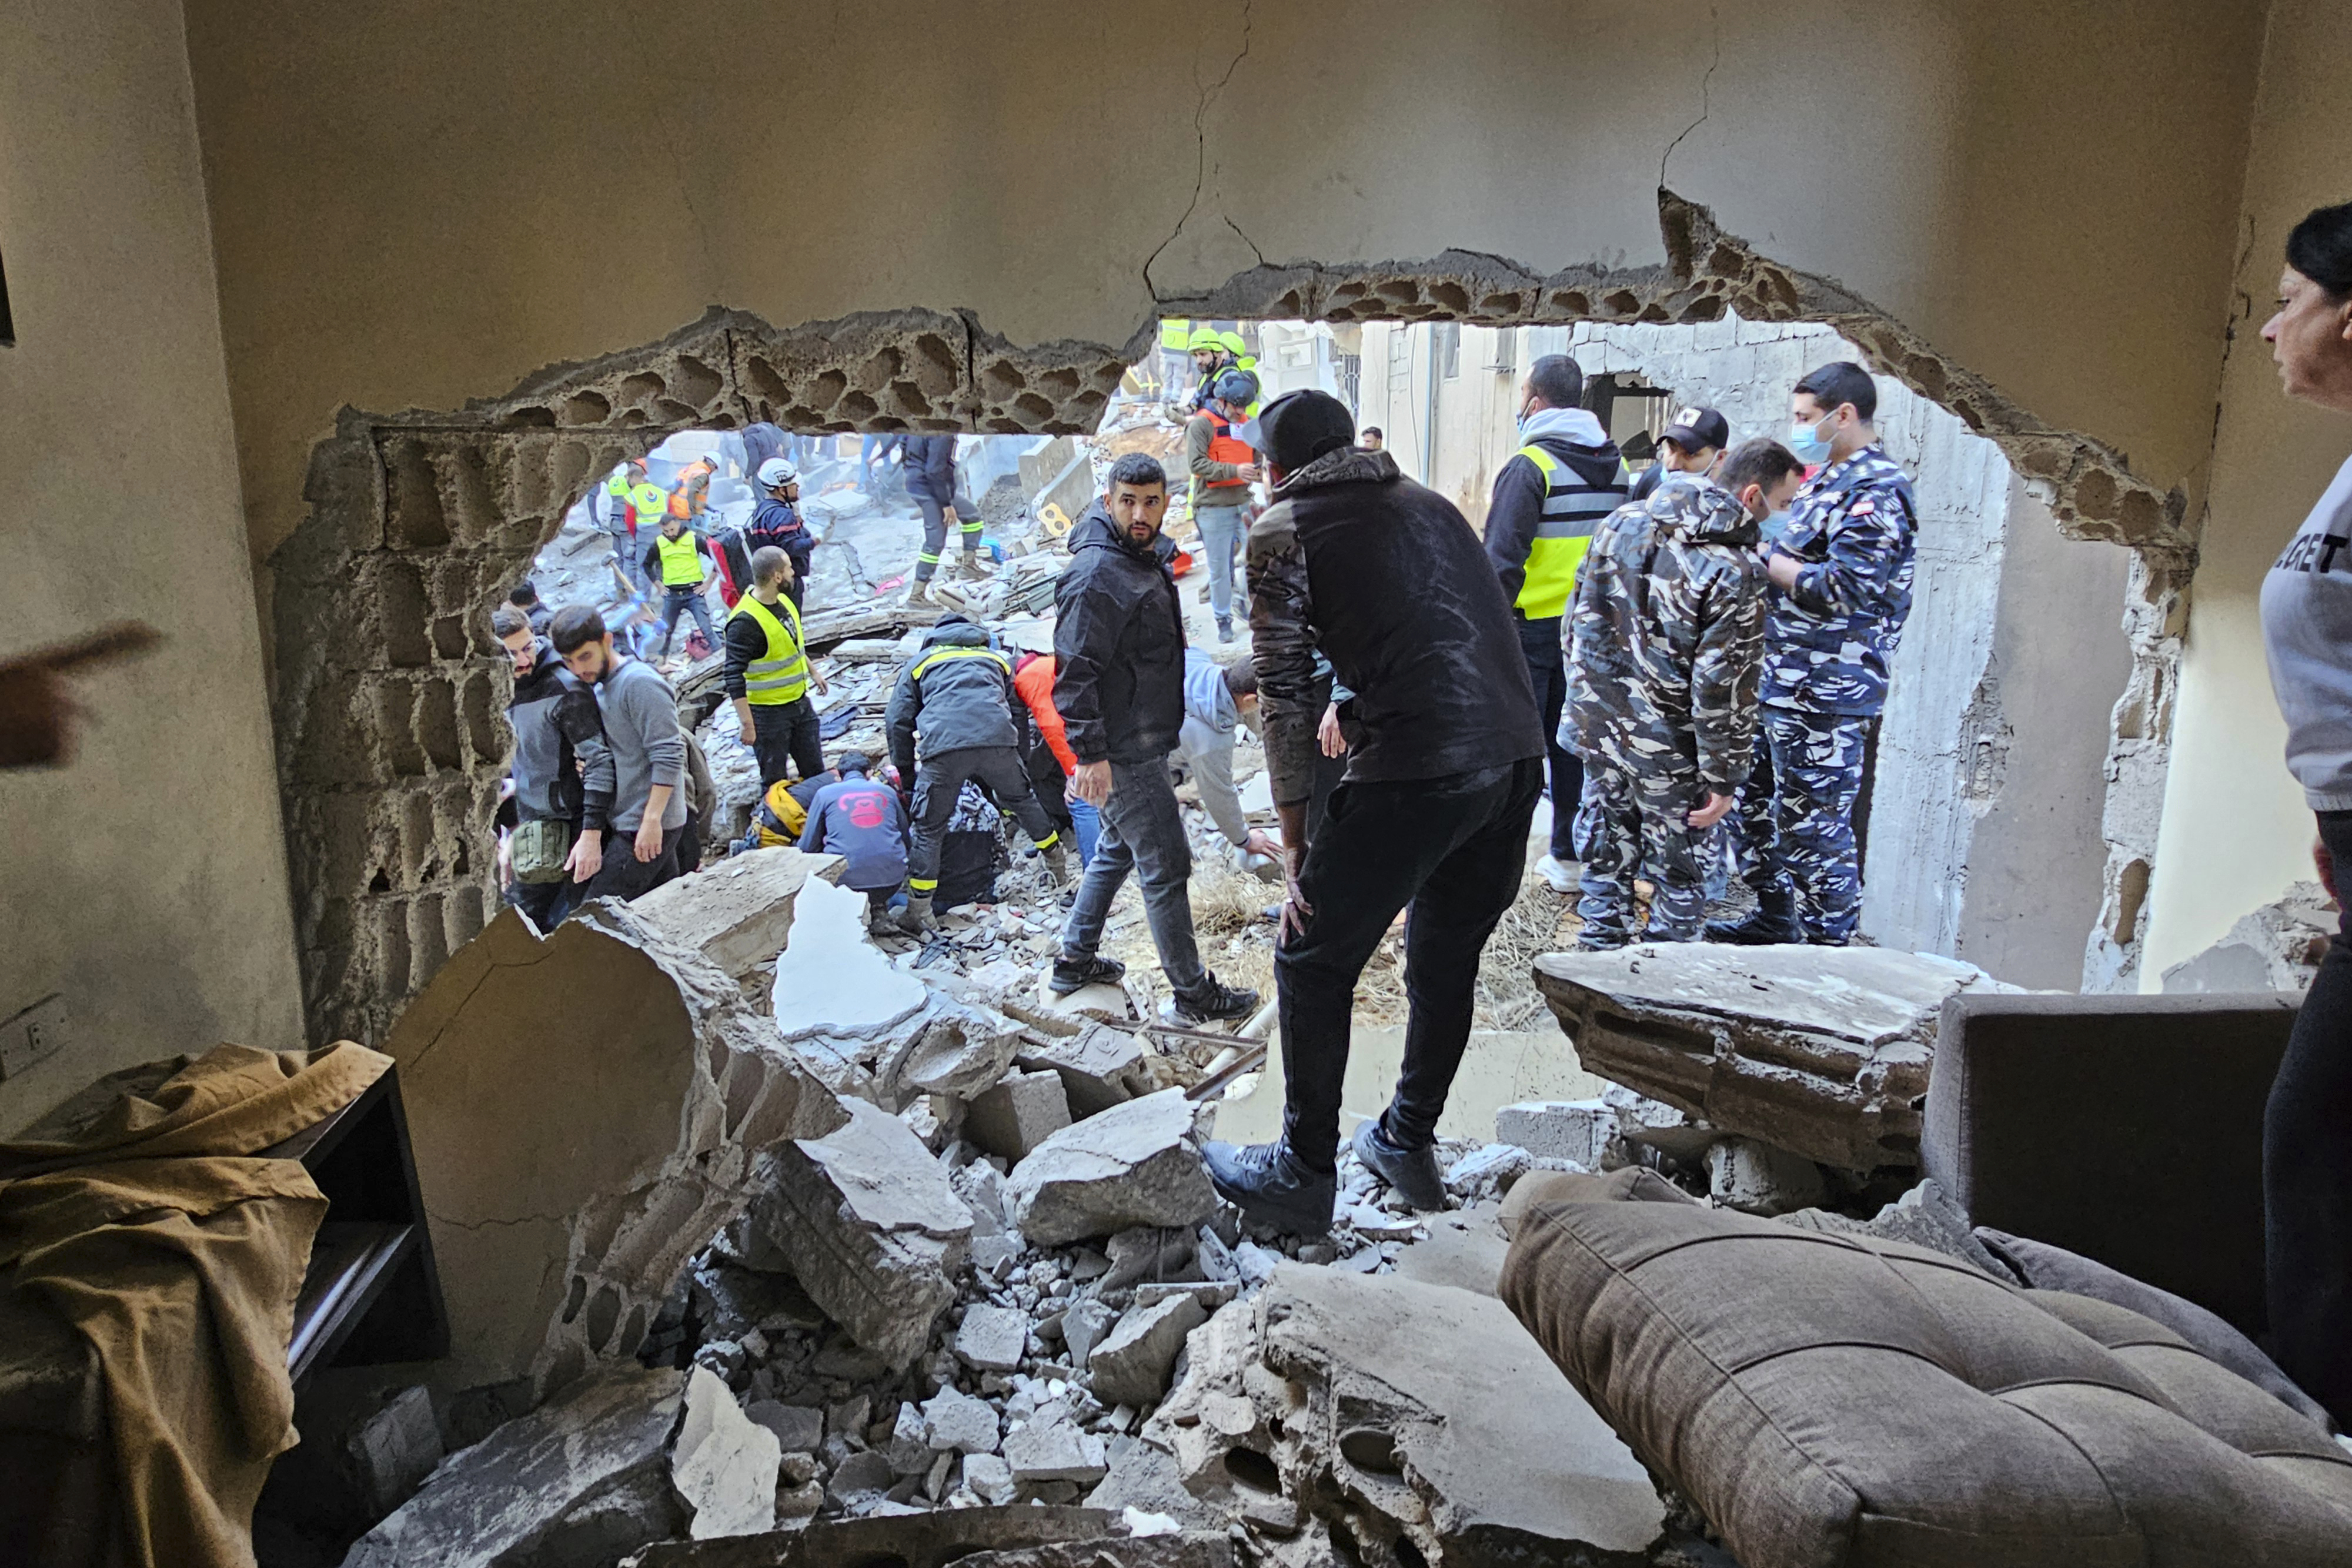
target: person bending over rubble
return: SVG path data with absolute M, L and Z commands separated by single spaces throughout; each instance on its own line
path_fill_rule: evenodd
M 1146 913 L 1162 970 L 1173 993 L 1161 1010 L 1172 1021 L 1190 1024 L 1245 1017 L 1258 1006 L 1255 991 L 1219 984 L 1199 957 L 1189 896 L 1190 847 L 1166 762 L 1179 743 L 1184 715 L 1184 637 L 1178 591 L 1167 563 L 1174 547 L 1161 534 L 1168 498 L 1167 473 L 1147 454 L 1129 453 L 1113 464 L 1106 493 L 1091 501 L 1069 535 L 1071 559 L 1057 583 L 1054 698 L 1076 764 L 1068 789 L 1100 813 L 1102 831 L 1070 910 L 1048 982 L 1055 993 L 1066 996 L 1091 983 L 1118 981 L 1125 966 L 1097 952 L 1109 908 L 1130 870 L 1138 871 Z
M 908 875 L 907 833 L 908 819 L 896 789 L 867 777 L 871 760 L 862 752 L 849 751 L 838 760 L 839 780 L 823 786 L 808 806 L 807 824 L 797 848 L 804 852 L 837 853 L 847 862 L 839 884 L 867 894 L 869 931 L 876 936 L 894 934 L 898 929 L 888 906 Z
M 911 784 L 912 846 L 908 868 L 909 903 L 901 925 L 910 933 L 938 929 L 932 904 L 938 883 L 941 841 L 966 779 L 977 779 L 1003 810 L 1016 818 L 1036 845 L 1056 883 L 1067 878 L 1067 856 L 1057 832 L 1030 789 L 1013 717 L 1013 674 L 1010 659 L 991 645 L 988 632 L 959 614 L 948 614 L 933 627 L 897 683 L 885 712 L 885 724 L 895 764 Z
M 1275 503 L 1251 528 L 1248 581 L 1263 727 L 1287 873 L 1275 965 L 1286 1082 L 1285 1133 L 1271 1145 L 1204 1145 L 1202 1159 L 1217 1189 L 1252 1220 L 1297 1234 L 1321 1234 L 1332 1220 L 1340 1101 L 1357 978 L 1400 910 L 1409 910 L 1405 946 L 1409 1014 L 1402 1069 L 1390 1108 L 1355 1130 L 1357 1155 L 1416 1209 L 1444 1207 L 1434 1131 L 1469 1036 L 1479 955 L 1520 888 L 1528 833 L 1544 783 L 1545 737 L 1507 597 L 1475 534 L 1450 502 L 1404 477 L 1389 454 L 1356 449 L 1352 419 L 1335 397 L 1303 390 L 1270 402 L 1246 434 L 1267 462 Z M 1324 693 L 1314 665 L 1318 647 L 1347 690 L 1348 768 L 1310 841 L 1306 826 Z
M 1255 668 L 1246 659 L 1221 666 L 1202 650 L 1187 649 L 1184 688 L 1186 714 L 1172 759 L 1191 771 L 1202 807 L 1223 837 L 1241 853 L 1278 860 L 1281 849 L 1265 831 L 1249 826 L 1234 781 L 1234 752 L 1238 726 L 1255 711 L 1257 686 Z
M 690 807 L 685 789 L 686 751 L 674 692 L 650 664 L 618 653 L 601 616 L 593 610 L 575 606 L 559 612 L 551 624 L 551 642 L 572 675 L 594 690 L 605 743 L 586 758 L 583 828 L 567 861 L 574 883 L 573 909 L 597 897 L 632 898 L 674 878 L 677 871 L 679 843 Z M 603 844 L 607 832 L 628 842 L 625 850 L 606 856 Z
M 1023 745 L 1033 789 L 1058 829 L 1075 837 L 1081 870 L 1091 862 L 1100 830 L 1100 816 L 1092 805 L 1070 794 L 1068 785 L 1078 765 L 1067 744 L 1066 727 L 1052 697 L 1057 664 L 1052 653 L 1029 652 L 1014 655 L 1014 688 L 1030 716 Z
M 1696 941 L 1703 933 L 1706 892 L 1698 853 L 1706 832 L 1727 815 L 1751 764 L 1764 632 L 1765 570 L 1757 552 L 1761 519 L 1788 505 L 1803 475 L 1794 456 L 1776 442 L 1760 438 L 1736 447 L 1726 460 L 1720 483 L 1687 471 L 1674 472 L 1648 498 L 1621 507 L 1601 524 L 1582 565 L 1572 605 L 1567 696 L 1559 741 L 1581 757 L 1585 776 L 1574 841 L 1582 865 L 1580 949 L 1606 950 L 1633 942 L 1633 880 L 1645 867 L 1655 889 L 1643 940 Z
M 815 670 L 806 655 L 800 611 L 789 591 L 796 572 L 785 549 L 768 544 L 752 554 L 752 588 L 739 601 L 726 622 L 722 685 L 736 709 L 742 737 L 753 748 L 762 789 L 784 779 L 793 766 L 804 779 L 823 771 L 819 716 L 807 694 L 812 683 L 820 694 L 828 689 L 822 673 Z

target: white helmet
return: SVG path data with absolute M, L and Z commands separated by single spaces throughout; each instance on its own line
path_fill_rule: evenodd
M 797 469 L 786 459 L 780 456 L 771 458 L 762 463 L 757 472 L 757 479 L 762 488 L 771 489 L 796 482 L 799 477 Z

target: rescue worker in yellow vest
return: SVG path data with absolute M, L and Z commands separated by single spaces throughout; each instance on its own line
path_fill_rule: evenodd
M 992 645 L 987 630 L 952 612 L 940 618 L 900 676 L 886 708 L 885 724 L 891 756 L 902 781 L 911 779 L 911 847 L 908 862 L 909 905 L 900 923 L 910 933 L 937 929 L 932 904 L 938 883 L 942 839 L 966 780 L 977 781 L 1001 810 L 1014 817 L 1034 842 L 1056 884 L 1067 878 L 1067 855 L 1055 827 L 1031 789 L 1013 716 L 1018 705 L 1010 658 Z
M 1184 405 L 1188 416 L 1200 411 L 1213 396 L 1215 381 L 1225 369 L 1234 368 L 1238 357 L 1227 344 L 1224 335 L 1206 325 L 1198 325 L 1192 329 L 1188 341 L 1196 382 Z
M 1160 397 L 1165 402 L 1173 402 L 1182 394 L 1186 386 L 1185 377 L 1189 365 L 1189 346 L 1192 324 L 1187 319 L 1163 319 L 1160 325 L 1159 357 Z
M 1582 791 L 1582 764 L 1556 739 L 1567 686 L 1562 635 L 1563 615 L 1573 593 L 1580 567 L 1598 524 L 1627 501 L 1632 479 L 1620 452 L 1593 414 L 1580 406 L 1584 378 L 1574 359 L 1555 353 L 1536 359 L 1520 388 L 1517 432 L 1521 448 L 1497 473 L 1486 521 L 1486 548 L 1512 606 L 1547 739 L 1551 813 L 1549 852 L 1538 864 L 1552 891 L 1567 895 L 1578 888 L 1573 827 Z
M 651 534 L 667 509 L 668 492 L 649 479 L 643 459 L 632 459 L 609 476 L 606 484 L 611 532 L 614 535 L 615 558 L 623 569 L 624 577 L 634 588 L 649 586 L 639 558 L 646 541 L 640 534 Z
M 682 613 L 691 613 L 707 642 L 715 646 L 719 642 L 703 593 L 709 575 L 704 561 L 717 564 L 708 539 L 691 529 L 683 517 L 662 515 L 661 530 L 645 552 L 642 562 L 650 579 L 661 583 L 665 591 L 660 647 L 655 660 L 657 664 L 667 658 L 677 621 Z
M 1245 511 L 1254 496 L 1251 486 L 1262 475 L 1255 451 L 1234 434 L 1258 393 L 1257 379 L 1246 371 L 1228 370 L 1220 374 L 1209 402 L 1186 423 L 1185 444 L 1192 513 L 1207 563 L 1209 595 L 1221 644 L 1235 641 L 1232 614 L 1234 558 L 1238 545 L 1246 533 Z
M 787 778 L 793 766 L 804 780 L 824 772 L 819 716 L 807 691 L 826 692 L 826 683 L 806 655 L 800 612 L 790 592 L 795 571 L 785 549 L 771 545 L 755 549 L 751 559 L 753 582 L 726 622 L 722 685 L 734 705 L 743 738 L 753 749 L 763 789 Z

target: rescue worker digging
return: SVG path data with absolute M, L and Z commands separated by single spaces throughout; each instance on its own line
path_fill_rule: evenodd
M 909 906 L 900 924 L 910 933 L 938 928 L 931 904 L 938 883 L 941 840 L 966 779 L 978 780 L 1000 808 L 1018 821 L 1041 852 L 1056 883 L 1067 879 L 1067 855 L 1055 828 L 1031 790 L 1013 716 L 1013 672 L 1010 658 L 990 645 L 987 631 L 957 614 L 942 617 L 898 679 L 884 716 L 891 751 L 902 779 L 912 779 L 912 846 L 908 860 Z
M 754 751 L 763 789 L 786 777 L 792 766 L 805 779 L 823 771 L 819 716 L 806 692 L 813 684 L 819 694 L 828 689 L 822 673 L 814 670 L 805 653 L 800 611 L 788 592 L 795 573 L 785 550 L 768 544 L 752 555 L 753 587 L 738 603 L 726 624 L 722 683 L 734 705 L 742 735 Z

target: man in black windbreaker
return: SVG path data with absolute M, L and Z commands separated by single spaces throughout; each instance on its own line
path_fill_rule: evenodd
M 1089 505 L 1070 535 L 1071 561 L 1057 583 L 1054 700 L 1078 765 L 1068 789 L 1101 812 L 1101 834 L 1077 891 L 1048 984 L 1059 995 L 1123 976 L 1123 966 L 1097 953 L 1109 906 L 1131 868 L 1139 871 L 1145 907 L 1162 969 L 1173 994 L 1162 1015 L 1180 1024 L 1245 1017 L 1258 1006 L 1255 991 L 1220 985 L 1199 959 L 1189 901 L 1190 849 L 1166 762 L 1183 724 L 1184 635 L 1176 587 L 1166 562 L 1171 550 L 1160 534 L 1168 497 L 1165 470 L 1147 454 L 1128 454 L 1113 465 L 1105 495 Z
M 1489 935 L 1519 893 L 1528 831 L 1543 785 L 1545 740 L 1507 598 L 1476 537 L 1450 502 L 1403 477 L 1390 455 L 1355 448 L 1353 422 L 1336 398 L 1307 390 L 1272 402 L 1244 435 L 1266 460 L 1275 502 L 1251 527 L 1248 580 L 1262 722 L 1288 880 L 1275 967 L 1286 1095 L 1284 1136 L 1270 1145 L 1205 1145 L 1202 1157 L 1214 1185 L 1251 1219 L 1297 1234 L 1321 1234 L 1332 1220 L 1340 1103 L 1356 981 L 1400 910 L 1405 911 L 1409 1022 L 1402 1067 L 1391 1106 L 1354 1132 L 1357 1155 L 1416 1209 L 1443 1208 L 1445 1197 L 1434 1151 L 1436 1124 L 1470 1034 L 1477 965 Z M 1349 755 L 1346 770 L 1310 842 L 1306 826 L 1321 718 L 1318 649 L 1349 695 L 1339 712 Z

